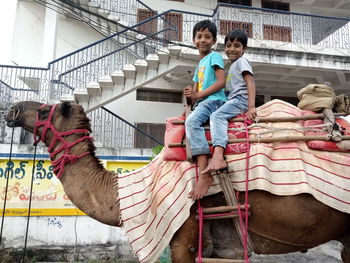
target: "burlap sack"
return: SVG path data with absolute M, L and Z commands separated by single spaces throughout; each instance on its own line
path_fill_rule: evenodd
M 350 113 L 350 101 L 348 97 L 344 94 L 341 94 L 336 97 L 335 105 L 333 111 L 339 113 Z
M 336 97 L 334 90 L 330 87 L 326 85 L 322 84 L 309 84 L 304 88 L 298 91 L 297 95 L 300 101 L 297 106 L 301 109 L 303 109 L 315 111 L 320 111 L 324 109 L 325 108 L 332 109 L 334 105 Z

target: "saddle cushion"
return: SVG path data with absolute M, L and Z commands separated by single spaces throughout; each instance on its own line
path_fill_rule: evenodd
M 347 150 L 341 149 L 337 144 L 336 142 L 330 141 L 309 141 L 306 143 L 309 148 L 317 150 L 332 151 L 349 151 Z M 350 124 L 345 120 L 341 118 L 337 118 L 336 123 L 338 124 L 343 135 L 350 135 Z M 312 128 L 311 127 L 324 124 L 324 121 L 320 119 L 315 119 L 317 120 L 307 120 L 303 122 L 303 126 Z M 327 135 L 328 133 L 329 132 L 323 130 L 323 127 L 316 127 L 313 129 L 319 129 L 319 131 L 306 131 L 305 134 L 306 136 Z
M 184 121 L 186 117 L 182 116 L 177 117 L 173 117 L 166 120 L 166 128 L 164 140 L 164 160 L 171 161 L 181 161 L 186 160 L 186 151 L 185 147 L 181 146 L 177 147 L 169 147 L 169 144 L 176 143 L 185 143 L 185 126 L 182 124 L 174 124 L 174 122 L 179 121 Z M 230 122 L 228 126 L 228 139 L 246 138 L 246 135 L 244 131 L 244 124 L 239 122 Z M 228 144 L 225 150 L 224 154 L 227 155 L 242 153 L 246 152 L 247 148 L 246 143 L 234 143 L 232 144 Z M 211 140 L 210 130 L 205 132 L 207 140 Z M 211 153 L 213 153 L 213 147 L 209 146 Z

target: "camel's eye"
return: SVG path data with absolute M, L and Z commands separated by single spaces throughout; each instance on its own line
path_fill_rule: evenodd
M 71 104 L 68 102 L 63 102 L 61 105 L 61 113 L 63 117 L 65 117 L 69 116 L 69 114 L 71 110 Z
M 50 109 L 45 107 L 46 108 L 39 109 L 38 112 L 39 118 L 40 120 L 44 120 L 47 119 L 48 115 L 49 115 Z

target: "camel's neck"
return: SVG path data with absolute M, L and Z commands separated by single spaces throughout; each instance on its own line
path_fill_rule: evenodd
M 69 151 L 71 156 L 83 156 L 73 161 L 65 163 L 61 169 L 62 173 L 60 179 L 65 192 L 68 197 L 75 205 L 89 216 L 103 223 L 114 226 L 119 226 L 119 205 L 117 201 L 117 190 L 114 186 L 114 174 L 111 172 L 106 170 L 94 155 L 94 153 L 90 153 L 91 147 L 90 142 L 85 142 L 83 141 L 73 146 Z M 52 162 L 54 163 L 62 156 L 63 152 L 52 157 Z M 53 149 L 59 149 L 60 145 L 56 145 Z M 89 153 L 85 155 L 84 153 Z

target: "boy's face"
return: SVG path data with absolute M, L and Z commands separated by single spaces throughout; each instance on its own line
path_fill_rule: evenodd
M 211 47 L 215 44 L 216 40 L 215 38 L 214 40 L 212 33 L 206 28 L 201 31 L 197 31 L 194 39 L 194 43 L 196 48 L 198 49 L 201 56 L 204 56 L 210 53 L 211 49 Z
M 233 62 L 242 56 L 245 50 L 245 48 L 242 44 L 242 43 L 236 40 L 230 41 L 229 39 L 225 45 L 225 51 L 228 58 L 230 59 L 231 63 Z

